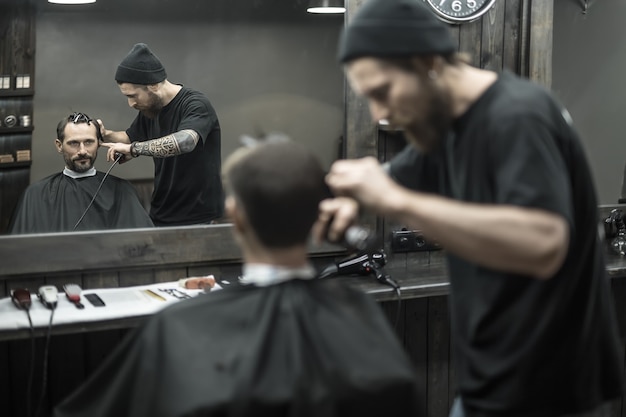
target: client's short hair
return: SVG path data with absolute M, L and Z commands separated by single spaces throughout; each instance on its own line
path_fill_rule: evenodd
M 99 124 L 85 113 L 79 112 L 73 112 L 68 116 L 60 120 L 57 125 L 57 137 L 62 143 L 65 138 L 65 129 L 68 123 L 80 124 L 83 123 L 89 124 L 93 124 L 96 130 L 96 135 L 98 140 L 102 143 L 103 139 L 102 134 L 100 130 Z
M 262 143 L 250 148 L 242 148 L 233 153 L 224 163 L 223 178 L 226 191 L 233 196 L 242 207 L 259 240 L 268 247 L 281 248 L 306 243 L 311 228 L 318 216 L 318 203 L 327 196 L 327 187 L 324 180 L 325 174 L 319 161 L 313 153 L 295 142 L 283 142 L 281 143 Z

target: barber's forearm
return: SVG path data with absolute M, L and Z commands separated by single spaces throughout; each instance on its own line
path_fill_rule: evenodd
M 131 154 L 133 157 L 144 156 L 150 156 L 158 158 L 163 158 L 182 154 L 190 152 L 194 149 L 199 139 L 198 134 L 192 130 L 182 130 L 172 134 L 156 139 L 140 142 L 134 142 L 131 146 Z
M 130 140 L 128 136 L 125 131 L 109 131 L 107 130 L 103 136 L 103 138 L 104 142 L 121 143 L 123 143 L 130 144 Z
M 406 201 L 396 207 L 395 217 L 403 220 L 412 227 L 419 228 L 428 236 L 435 240 L 452 253 L 488 268 L 531 276 L 540 279 L 547 279 L 553 276 L 560 267 L 566 255 L 569 242 L 569 229 L 566 221 L 559 215 L 541 210 L 511 206 L 482 205 L 459 202 L 436 196 L 416 193 L 409 196 L 405 193 Z

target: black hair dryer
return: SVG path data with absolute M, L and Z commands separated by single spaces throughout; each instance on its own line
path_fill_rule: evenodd
M 613 252 L 622 256 L 626 255 L 626 226 L 624 222 L 622 210 L 618 209 L 613 209 L 608 217 L 604 221 L 604 226 L 605 236 L 607 240 L 610 239 L 610 247 Z

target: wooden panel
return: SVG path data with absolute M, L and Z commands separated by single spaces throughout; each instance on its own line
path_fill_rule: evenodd
M 4 155 L 8 154 L 12 155 L 15 161 L 17 162 L 16 150 L 31 150 L 31 137 L 30 133 L 10 132 L 12 133 L 5 133 L 0 135 L 0 154 Z M 11 114 L 15 113 L 20 114 L 14 110 L 3 112 L 0 109 L 0 122 L 5 118 L 1 115 L 10 112 Z M 0 169 L 5 170 L 14 165 L 6 164 L 0 164 Z M 26 178 L 28 178 L 28 169 L 26 169 Z
M 35 7 L 32 1 L 27 0 L 16 3 L 19 5 L 14 10 L 15 14 L 12 22 L 12 55 L 13 59 L 12 68 L 14 75 L 23 74 L 27 74 L 31 75 L 31 86 L 34 82 L 35 37 L 34 23 L 35 15 Z
M 101 365 L 120 342 L 128 333 L 134 331 L 131 329 L 124 330 L 110 330 L 86 333 L 85 336 L 85 351 L 83 355 L 85 367 L 85 371 L 86 377 L 92 373 Z
M 529 17 L 531 25 L 528 57 L 529 55 L 529 78 L 548 88 L 551 86 L 552 76 L 552 51 L 553 35 L 552 31 L 553 19 L 553 0 L 532 0 Z
M 10 72 L 12 64 L 12 50 L 11 45 L 8 41 L 12 36 L 11 32 L 13 16 L 13 9 L 8 2 L 0 2 L 0 75 L 10 75 Z
M 8 410 L 11 402 L 13 388 L 11 381 L 11 375 L 9 371 L 10 367 L 9 345 L 6 343 L 0 343 L 0 410 Z
M 119 277 L 117 272 L 92 272 L 94 273 L 83 274 L 83 289 L 102 288 L 115 288 L 120 286 Z
M 469 63 L 479 68 L 481 64 L 481 57 L 482 53 L 481 49 L 482 43 L 481 41 L 483 28 L 482 19 L 480 19 L 475 21 L 460 25 L 459 30 L 459 51 L 468 55 Z
M 450 334 L 448 309 L 446 296 L 428 297 L 428 396 L 429 400 L 428 413 L 428 417 L 444 417 L 448 415 L 450 405 L 448 403 L 448 385 L 449 342 Z
M 381 308 L 388 320 L 391 327 L 392 327 L 396 334 L 400 343 L 403 344 L 404 342 L 404 335 L 406 332 L 406 325 L 404 317 L 406 313 L 406 303 L 402 302 L 402 300 L 396 300 L 394 301 L 387 301 L 379 304 Z
M 44 342 L 44 338 L 39 338 L 33 341 L 27 339 L 11 342 L 9 344 L 10 365 L 9 370 L 11 377 L 12 395 L 10 408 L 8 406 L 8 415 L 13 416 L 29 416 L 27 407 L 30 406 L 33 414 L 39 403 L 41 388 Z M 32 381 L 30 395 L 29 394 L 29 380 Z M 32 378 L 30 374 L 31 365 L 33 370 Z M 34 351 L 34 361 L 31 356 Z
M 55 275 L 46 277 L 45 280 L 46 285 L 54 285 L 61 294 L 63 294 L 63 287 L 65 284 L 72 283 L 76 284 L 82 287 L 83 283 L 82 282 L 82 275 L 78 273 L 68 274 L 64 273 L 64 274 Z
M 182 278 L 189 277 L 187 269 L 188 268 L 182 267 L 175 268 L 159 269 L 154 271 L 154 283 L 176 281 Z
M 47 387 L 48 403 L 48 409 L 53 405 L 58 403 L 76 389 L 85 380 L 86 376 L 84 355 L 85 349 L 84 338 L 82 334 L 72 334 L 70 335 L 59 335 L 52 337 L 50 345 L 50 354 L 48 372 L 50 382 Z
M 12 216 L 18 201 L 23 192 L 29 184 L 30 178 L 30 171 L 29 167 L 23 168 L 15 168 L 7 169 L 0 166 L 0 234 L 7 231 Z M 4 265 L 10 258 L 3 256 L 0 259 L 0 271 L 2 271 Z M 0 136 L 0 142 L 3 140 Z
M 406 301 L 404 318 L 406 322 L 405 327 L 407 330 L 404 335 L 404 343 L 407 351 L 415 366 L 417 376 L 420 401 L 420 409 L 419 416 L 427 416 L 429 398 L 428 373 L 428 299 L 415 299 Z
M 521 74 L 520 61 L 521 23 L 521 4 L 522 0 L 506 0 L 504 13 L 503 46 L 503 68 L 516 73 Z
M 151 284 L 155 282 L 154 277 L 154 271 L 149 269 L 150 270 L 124 271 L 120 272 L 119 281 L 120 287 L 124 287 Z
M 483 26 L 482 35 L 481 68 L 501 72 L 503 65 L 503 46 L 504 36 L 503 32 L 504 26 L 504 12 L 505 2 L 501 1 L 496 1 L 493 7 L 483 16 L 482 20 Z
M 14 76 L 18 74 L 34 74 L 35 34 L 34 26 L 35 12 L 34 1 L 28 0 L 24 0 L 19 2 L 9 2 L 3 1 L 0 5 L 0 74 L 8 74 Z M 31 83 L 35 78 L 31 76 Z M 14 80 L 12 82 L 14 88 Z
M 5 116 L 14 115 L 19 119 L 19 115 L 32 115 L 32 97 L 34 82 L 35 26 L 35 1 L 26 0 L 18 2 L 3 2 L 0 6 L 0 76 L 10 76 L 10 89 L 0 89 L 0 125 L 4 125 Z M 0 165 L 0 234 L 5 233 L 17 202 L 24 189 L 29 185 L 30 167 L 7 169 L 6 165 Z M 0 154 L 12 154 L 15 158 L 15 150 L 31 150 L 31 136 L 30 132 L 19 135 L 9 131 L 7 127 L 3 127 L 0 136 Z M 30 86 L 26 89 L 16 89 L 16 75 L 28 75 Z M 9 97 L 8 94 L 15 94 L 21 97 Z

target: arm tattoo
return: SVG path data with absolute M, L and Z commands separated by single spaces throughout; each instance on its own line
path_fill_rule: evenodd
M 163 137 L 142 142 L 134 142 L 132 146 L 133 155 L 140 155 L 151 156 L 157 158 L 164 158 L 190 152 L 194 149 L 199 139 L 199 135 L 193 130 L 185 129 Z

